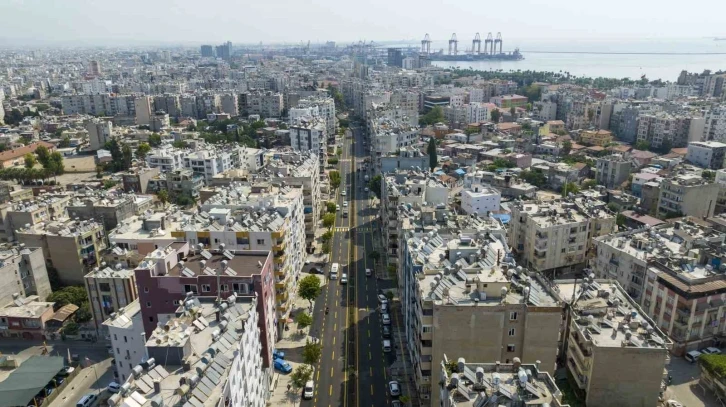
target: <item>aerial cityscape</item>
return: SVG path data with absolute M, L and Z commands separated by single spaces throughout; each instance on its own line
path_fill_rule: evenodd
M 589 10 L 573 11 L 567 0 L 552 0 L 551 11 L 533 11 L 528 0 L 519 15 L 483 11 L 466 1 L 440 14 L 406 20 L 417 3 L 368 5 L 381 13 L 322 10 L 335 4 L 248 4 L 245 10 L 224 0 L 206 15 L 189 17 L 195 4 L 182 0 L 170 7 L 129 1 L 129 15 L 100 3 L 74 0 L 52 12 L 15 0 L 0 5 L 6 20 L 0 39 L 0 407 L 440 407 L 691 407 L 726 406 L 726 209 L 726 50 L 713 15 L 695 23 L 693 11 L 663 12 L 658 24 L 635 24 L 617 11 L 631 4 L 616 0 L 593 21 Z M 665 27 L 678 21 L 690 36 L 669 41 Z M 587 30 L 600 25 L 599 37 Z

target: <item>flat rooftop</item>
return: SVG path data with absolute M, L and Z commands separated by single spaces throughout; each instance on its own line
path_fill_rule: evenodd
M 248 277 L 261 273 L 262 267 L 267 260 L 269 254 L 245 254 L 247 253 L 235 254 L 231 259 L 222 254 L 205 252 L 212 256 L 206 258 L 204 250 L 201 254 L 197 254 L 189 255 L 184 263 L 179 263 L 169 271 L 169 276 L 183 276 L 182 272 L 186 269 L 188 274 L 183 274 L 188 276 L 211 275 L 217 275 L 215 270 L 220 269 L 223 261 L 227 261 L 227 266 L 226 271 L 228 275 Z M 201 260 L 205 260 L 205 267 L 201 268 Z M 209 273 L 211 269 L 212 274 Z
M 603 347 L 628 347 L 665 349 L 670 342 L 668 338 L 661 332 L 655 324 L 625 292 L 618 284 L 609 280 L 563 280 L 554 282 L 562 300 L 572 303 L 573 318 L 575 325 L 594 346 Z
M 121 328 L 128 328 L 132 326 L 132 318 L 136 315 L 140 313 L 140 304 L 138 299 L 137 299 L 124 307 L 115 312 L 115 316 L 110 317 L 103 322 L 102 324 L 110 327 Z

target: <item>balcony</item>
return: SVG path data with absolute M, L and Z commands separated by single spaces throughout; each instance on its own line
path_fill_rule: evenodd
M 289 293 L 286 291 L 278 291 L 280 292 L 276 292 L 276 300 L 283 302 L 287 302 L 289 298 Z
M 689 324 L 689 322 L 688 318 L 684 318 L 680 316 L 678 316 L 673 320 L 674 326 L 679 326 L 685 328 L 687 328 Z
M 275 284 L 275 288 L 278 289 L 284 289 L 287 287 L 288 283 L 287 277 L 285 274 L 282 278 L 278 278 L 278 279 Z
M 271 234 L 272 238 L 277 239 L 278 239 L 282 238 L 285 234 L 285 230 L 283 228 L 282 230 L 273 232 Z
M 282 241 L 284 242 L 277 244 L 273 246 L 273 251 L 276 252 L 276 256 L 278 252 L 281 253 L 285 250 L 286 246 L 286 242 Z
M 284 264 L 287 258 L 283 251 L 278 253 L 280 254 L 276 253 L 275 256 L 274 260 L 275 264 L 280 264 L 278 265 Z
M 535 248 L 534 257 L 537 259 L 542 259 L 546 258 L 546 251 Z

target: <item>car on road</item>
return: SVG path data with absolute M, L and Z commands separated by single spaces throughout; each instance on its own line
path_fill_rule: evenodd
M 391 336 L 391 330 L 390 326 L 388 326 L 384 325 L 382 328 L 382 334 L 383 338 L 390 338 Z
M 340 211 L 341 209 L 340 205 L 336 205 L 336 211 Z
M 387 303 L 382 303 L 380 307 L 380 313 L 383 314 L 388 314 L 389 308 Z
M 343 196 L 346 196 L 347 194 L 346 190 L 342 190 L 340 194 Z
M 401 392 L 400 385 L 398 381 L 390 381 L 388 384 L 389 392 L 391 396 L 396 397 L 400 396 Z
M 340 280 L 340 283 L 343 284 L 347 284 L 348 280 L 347 274 L 346 273 L 342 273 Z
M 402 403 L 398 400 L 393 400 L 391 403 L 391 407 L 402 407 Z
M 367 187 L 365 187 L 364 190 L 365 192 L 369 192 L 369 188 Z
M 65 378 L 60 376 L 55 376 L 53 380 L 55 381 L 55 385 L 57 386 L 61 386 L 65 381 Z
M 382 320 L 382 324 L 385 325 L 390 325 L 391 323 L 390 317 L 389 314 L 385 313 L 381 315 Z
M 365 275 L 368 277 L 372 276 L 372 270 L 370 269 L 366 269 L 365 271 Z
M 303 394 L 303 398 L 306 399 L 312 399 L 313 397 L 314 389 L 314 385 L 313 380 L 308 380 L 310 381 L 307 381 L 304 387 Z
M 703 354 L 710 354 L 708 355 L 715 354 L 720 354 L 722 353 L 720 349 L 713 347 L 707 347 L 709 348 L 702 349 L 700 352 Z
M 691 351 L 685 354 L 684 358 L 689 362 L 694 363 L 702 356 L 702 353 L 698 351 Z
M 388 303 L 388 299 L 387 299 L 386 295 L 382 294 L 378 294 L 378 302 L 381 304 L 386 304 Z
M 346 201 L 343 202 L 343 207 L 346 208 L 344 207 L 348 207 L 348 202 Z
M 57 376 L 66 377 L 70 375 L 75 369 L 74 367 L 64 367 L 57 375 Z
M 292 370 L 292 366 L 287 362 L 281 359 L 275 359 L 274 362 L 274 366 L 275 370 L 277 370 L 283 373 L 290 373 Z
M 391 341 L 387 339 L 384 339 L 382 342 L 383 352 L 387 353 L 391 352 L 392 348 Z
M 120 389 L 120 387 L 119 383 L 115 382 L 111 382 L 107 387 L 108 392 L 111 393 L 118 393 Z
M 77 401 L 76 407 L 89 407 L 93 405 L 97 399 L 96 395 L 92 393 L 84 395 L 78 402 Z
M 330 271 L 329 278 L 332 280 L 338 279 L 339 263 L 333 263 Z
M 274 359 L 284 359 L 285 357 L 285 352 L 277 349 L 274 349 L 272 354 Z

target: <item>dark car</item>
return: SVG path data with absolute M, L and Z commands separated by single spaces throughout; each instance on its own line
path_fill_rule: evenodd
M 388 326 L 384 325 L 382 328 L 382 336 L 385 338 L 390 338 L 391 336 L 391 331 L 390 326 Z

